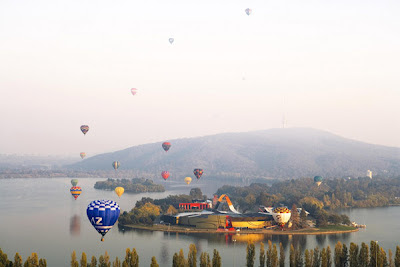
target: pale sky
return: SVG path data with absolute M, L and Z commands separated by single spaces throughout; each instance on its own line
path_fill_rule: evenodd
M 282 127 L 282 115 L 286 115 L 287 127 L 310 127 L 324 130 L 349 138 L 370 143 L 400 147 L 400 1 L 352 0 L 287 1 L 187 0 L 173 1 L 93 0 L 24 0 L 0 0 L 0 154 L 40 154 L 79 155 L 83 150 L 89 156 L 142 144 L 180 138 L 201 136 L 225 132 L 239 132 Z M 87 123 L 91 128 L 85 137 L 79 127 Z M 130 88 L 137 88 L 137 95 L 131 96 Z M 245 12 L 246 7 L 253 11 L 249 17 Z M 172 37 L 176 41 L 171 45 L 167 40 Z

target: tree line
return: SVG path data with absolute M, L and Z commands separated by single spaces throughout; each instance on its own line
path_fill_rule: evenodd
M 113 179 L 109 178 L 105 181 L 97 181 L 94 186 L 95 189 L 109 190 L 113 190 L 117 187 L 124 187 L 125 192 L 135 193 L 152 192 L 165 192 L 165 189 L 163 185 L 155 184 L 152 180 L 148 179 L 141 178 L 123 179 Z
M 375 266 L 388 267 L 400 267 L 400 246 L 396 247 L 395 256 L 390 249 L 386 252 L 376 241 L 371 241 L 369 246 L 363 242 L 359 245 L 352 242 L 348 248 L 345 243 L 337 242 L 333 251 L 329 246 L 320 249 L 318 246 L 313 249 L 307 249 L 303 251 L 298 248 L 294 248 L 293 243 L 290 247 L 289 257 L 287 258 L 282 243 L 279 244 L 279 248 L 269 240 L 266 248 L 261 241 L 258 253 L 258 260 L 256 260 L 257 252 L 254 242 L 248 242 L 246 249 L 246 267 L 252 267 L 256 266 L 265 267 L 282 267 L 286 266 L 295 267 L 365 267 L 371 267 Z M 125 252 L 125 258 L 120 260 L 117 256 L 113 262 L 106 250 L 104 255 L 100 255 L 98 259 L 93 255 L 89 261 L 85 252 L 82 252 L 80 260 L 78 259 L 75 251 L 72 252 L 70 266 L 75 267 L 139 267 L 139 256 L 134 247 L 131 251 L 128 247 Z M 222 260 L 218 250 L 214 249 L 212 257 L 206 252 L 202 252 L 199 257 L 195 244 L 190 244 L 187 257 L 186 258 L 182 249 L 173 254 L 172 267 L 222 267 Z M 0 248 L 0 267 L 47 267 L 46 259 L 39 259 L 37 253 L 32 253 L 24 263 L 22 258 L 17 252 L 13 261 L 8 259 L 7 255 Z M 154 255 L 151 259 L 150 267 L 160 267 Z

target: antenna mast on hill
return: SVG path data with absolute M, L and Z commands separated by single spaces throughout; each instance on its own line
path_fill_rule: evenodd
M 283 99 L 283 109 L 282 124 L 282 128 L 285 128 L 286 126 L 287 120 L 286 122 L 285 109 L 285 96 Z

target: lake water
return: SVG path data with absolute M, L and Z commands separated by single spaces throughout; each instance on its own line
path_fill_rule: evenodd
M 86 252 L 89 262 L 92 255 L 98 257 L 106 251 L 110 254 L 113 261 L 117 255 L 120 259 L 124 258 L 126 248 L 136 248 L 139 255 L 140 266 L 150 266 L 151 256 L 156 256 L 158 263 L 162 266 L 171 266 L 173 254 L 182 248 L 187 256 L 189 244 L 193 243 L 197 245 L 198 255 L 202 252 L 208 252 L 211 257 L 214 248 L 218 250 L 222 259 L 223 266 L 245 266 L 246 246 L 248 240 L 256 241 L 256 263 L 258 259 L 259 242 L 267 243 L 269 239 L 278 244 L 282 242 L 288 256 L 290 244 L 303 248 L 325 247 L 329 244 L 332 249 L 338 240 L 348 245 L 352 242 L 359 243 L 364 242 L 368 243 L 372 240 L 378 240 L 379 244 L 387 251 L 391 249 L 395 253 L 395 247 L 400 244 L 397 238 L 400 236 L 400 207 L 343 210 L 342 212 L 349 215 L 351 220 L 363 224 L 367 224 L 367 228 L 354 233 L 329 235 L 287 236 L 278 235 L 212 234 L 181 234 L 133 230 L 129 231 L 124 231 L 116 226 L 105 235 L 105 242 L 100 242 L 100 236 L 90 223 L 86 215 L 86 207 L 94 199 L 110 199 L 118 202 L 122 210 L 130 210 L 138 200 L 144 196 L 154 198 L 163 198 L 171 194 L 188 194 L 191 187 L 200 187 L 210 198 L 220 185 L 211 184 L 205 180 L 194 180 L 190 186 L 170 181 L 165 182 L 167 191 L 163 193 L 125 194 L 120 198 L 112 191 L 95 190 L 93 186 L 96 181 L 104 179 L 92 178 L 79 178 L 79 185 L 84 190 L 76 201 L 70 194 L 70 178 L 41 178 L 39 179 L 0 179 L 0 248 L 12 259 L 17 251 L 22 255 L 24 260 L 33 252 L 37 252 L 39 257 L 47 259 L 48 266 L 70 266 L 71 252 L 75 250 L 79 259 L 82 251 Z

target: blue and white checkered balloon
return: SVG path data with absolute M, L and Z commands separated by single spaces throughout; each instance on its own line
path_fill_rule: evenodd
M 95 200 L 90 203 L 87 208 L 87 214 L 88 218 L 95 229 L 103 236 L 101 241 L 104 241 L 104 236 L 113 226 L 118 219 L 120 213 L 120 209 L 118 204 L 114 201 L 110 200 Z

